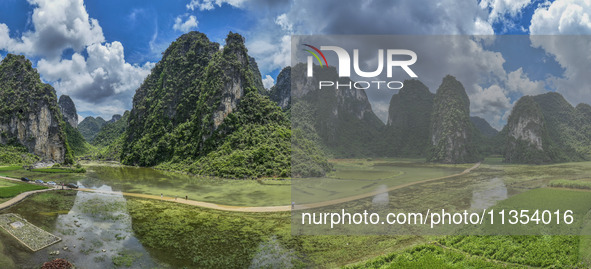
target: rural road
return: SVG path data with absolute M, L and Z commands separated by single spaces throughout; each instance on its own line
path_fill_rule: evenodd
M 22 193 L 5 202 L 0 204 L 0 210 L 11 206 L 19 202 L 24 199 L 30 195 L 37 193 L 49 191 L 57 189 L 57 186 L 53 188 L 46 189 L 31 191 Z M 6 177 L 0 176 L 0 178 L 10 180 L 21 182 L 19 179 L 17 179 Z
M 252 207 L 224 205 L 206 202 L 190 200 L 186 200 L 182 198 L 175 198 L 166 196 L 162 197 L 155 195 L 110 191 L 95 190 L 95 189 L 80 188 L 79 191 L 91 192 L 109 194 L 120 194 L 125 196 L 167 201 L 217 210 L 239 212 L 284 212 L 291 211 L 291 205 L 279 206 L 274 206 Z M 380 190 L 333 200 L 325 201 L 317 203 L 305 204 L 295 206 L 295 210 L 307 209 L 328 206 L 361 199 L 371 197 L 383 193 L 408 187 L 413 185 L 425 183 L 433 181 L 451 178 L 464 175 L 479 167 L 481 163 L 479 162 L 473 166 L 459 173 L 442 177 L 427 179 L 395 186 L 389 188 L 384 190 Z M 0 204 L 0 210 L 20 201 L 24 199 L 29 195 L 35 193 L 53 190 L 58 188 L 33 191 L 22 193 L 8 201 Z M 0 178 L 18 181 L 17 179 L 0 176 Z

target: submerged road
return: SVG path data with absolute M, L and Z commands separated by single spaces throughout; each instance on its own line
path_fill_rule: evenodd
M 84 188 L 80 188 L 79 191 L 121 195 L 125 196 L 166 201 L 212 209 L 225 211 L 242 212 L 284 212 L 291 211 L 291 205 L 279 206 L 269 206 L 255 207 L 239 206 L 223 205 L 200 201 L 190 200 L 186 200 L 182 198 L 178 198 L 145 194 L 111 191 L 107 191 Z M 479 162 L 473 166 L 459 173 L 441 177 L 422 180 L 394 186 L 384 190 L 379 190 L 358 195 L 337 199 L 315 203 L 298 205 L 295 206 L 295 210 L 299 210 L 329 206 L 375 196 L 375 195 L 400 189 L 419 184 L 456 177 L 464 175 L 479 167 L 481 163 Z M 0 204 L 0 210 L 10 206 L 24 199 L 31 194 L 58 189 L 58 188 L 33 191 L 22 193 L 8 201 Z M 20 181 L 17 179 L 0 176 L 0 178 L 11 180 Z
M 279 206 L 270 206 L 254 207 L 240 206 L 222 205 L 213 203 L 190 200 L 186 200 L 182 198 L 175 198 L 166 196 L 162 197 L 155 195 L 121 192 L 95 190 L 82 188 L 78 190 L 84 191 L 111 194 L 121 194 L 126 196 L 167 201 L 207 208 L 226 211 L 241 212 L 284 212 L 291 211 L 291 205 Z M 459 173 L 441 177 L 422 180 L 394 186 L 384 190 L 380 190 L 338 199 L 309 204 L 295 205 L 295 210 L 315 208 L 338 204 L 370 197 L 383 193 L 408 187 L 413 185 L 461 176 L 466 174 L 479 167 L 481 163 L 479 162 L 473 166 Z

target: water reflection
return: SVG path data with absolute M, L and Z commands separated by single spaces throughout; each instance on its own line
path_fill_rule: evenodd
M 504 182 L 501 178 L 495 177 L 487 181 L 485 181 L 479 184 L 475 185 L 472 193 L 471 208 L 475 210 L 480 210 L 488 208 L 495 205 L 497 201 L 504 200 L 508 198 L 508 191 L 506 186 Z
M 79 191 L 76 196 L 73 207 L 67 214 L 58 215 L 53 229 L 48 231 L 63 239 L 58 243 L 36 252 L 20 252 L 13 256 L 19 268 L 36 268 L 44 262 L 59 258 L 63 258 L 71 262 L 78 268 L 112 268 L 118 266 L 129 268 L 163 268 L 162 264 L 156 263 L 134 235 L 131 225 L 132 221 L 127 211 L 126 200 L 121 194 L 110 194 L 86 192 Z M 111 187 L 104 185 L 96 188 L 103 191 L 112 191 Z M 46 216 L 38 212 L 37 217 Z M 17 205 L 16 211 L 20 205 Z
M 381 185 L 375 190 L 378 192 L 382 192 L 373 197 L 372 200 L 372 205 L 375 206 L 387 206 L 389 203 L 389 194 L 387 191 L 388 187 L 385 185 Z

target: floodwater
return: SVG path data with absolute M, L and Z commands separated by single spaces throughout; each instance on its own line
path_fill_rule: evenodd
M 495 205 L 499 201 L 507 199 L 509 197 L 508 190 L 503 180 L 499 177 L 495 177 L 490 179 L 475 186 L 472 192 L 471 209 L 478 210 L 486 209 Z
M 45 218 L 49 218 L 53 214 L 58 214 L 55 224 L 47 231 L 63 239 L 58 243 L 36 252 L 32 252 L 20 245 L 6 234 L 1 235 L 2 242 L 12 249 L 6 253 L 15 263 L 17 268 L 38 268 L 43 262 L 59 258 L 63 258 L 73 263 L 79 268 L 111 268 L 116 264 L 128 268 L 144 268 L 169 267 L 165 264 L 155 262 L 133 233 L 131 225 L 132 221 L 127 211 L 125 198 L 120 194 L 105 194 L 99 193 L 77 192 L 73 207 L 67 212 L 52 212 L 34 211 L 26 200 L 14 206 L 8 210 L 27 218 L 33 223 L 41 221 Z M 97 189 L 105 191 L 112 191 L 109 186 L 103 185 Z
M 187 198 L 189 199 L 227 205 L 242 206 L 268 206 L 289 205 L 291 189 L 288 179 L 284 181 L 278 180 L 259 181 L 253 180 L 241 180 L 210 178 L 169 172 L 148 168 L 114 165 L 109 165 L 92 163 L 84 166 L 88 172 L 84 174 L 56 174 L 33 172 L 20 170 L 14 171 L 1 171 L 5 174 L 18 178 L 25 176 L 33 180 L 40 179 L 48 181 L 77 183 L 89 188 L 97 188 L 104 185 L 109 186 L 115 191 L 148 194 L 158 196 L 163 195 L 169 197 Z

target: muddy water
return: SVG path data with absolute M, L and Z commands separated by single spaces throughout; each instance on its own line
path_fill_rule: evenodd
M 132 221 L 127 211 L 125 198 L 119 194 L 107 194 L 78 192 L 73 206 L 69 212 L 48 212 L 38 211 L 36 215 L 32 215 L 30 202 L 25 201 L 13 207 L 11 211 L 30 219 L 32 223 L 41 223 L 44 218 L 49 218 L 53 214 L 59 214 L 53 226 L 48 227 L 48 231 L 61 238 L 61 242 L 36 252 L 29 251 L 5 234 L 0 235 L 1 241 L 14 250 L 4 253 L 15 262 L 16 268 L 38 268 L 43 262 L 59 258 L 63 258 L 73 263 L 79 268 L 112 268 L 117 265 L 127 268 L 158 268 L 169 267 L 152 259 L 149 254 L 134 235 L 131 227 Z M 110 186 L 102 186 L 97 189 L 111 191 Z

